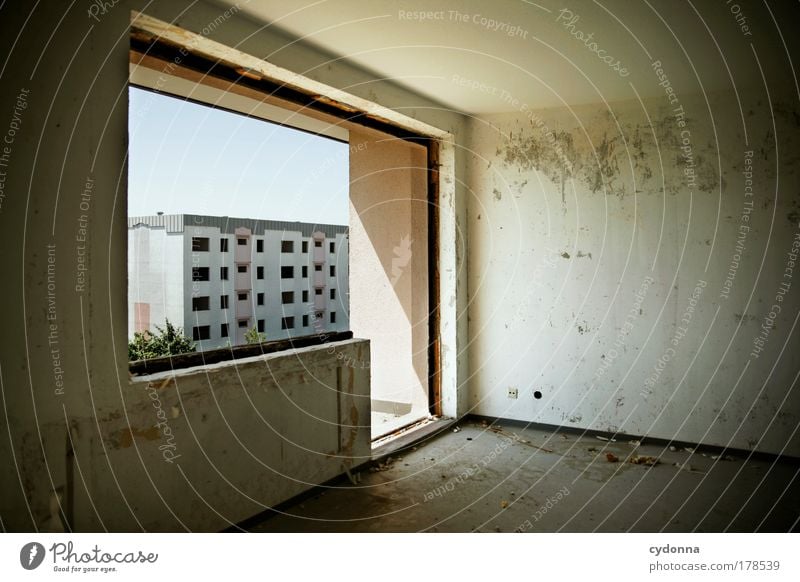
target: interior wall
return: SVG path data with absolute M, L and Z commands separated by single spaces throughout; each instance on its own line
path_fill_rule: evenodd
M 428 416 L 428 308 L 427 151 L 422 146 L 373 132 L 350 131 L 350 322 L 354 336 L 371 340 L 371 371 L 373 411 L 403 417 L 373 427 L 373 437 L 383 435 L 398 423 L 407 424 Z
M 25 11 L 10 11 L 3 17 L 0 48 L 7 57 L 2 73 L 4 91 L 0 95 L 3 133 L 14 123 L 15 133 L 4 167 L 4 196 L 0 210 L 0 261 L 11 276 L 0 310 L 6 328 L 0 339 L 0 377 L 4 408 L 14 413 L 0 418 L 0 432 L 11 436 L 0 441 L 0 456 L 5 467 L 15 467 L 0 476 L 0 510 L 6 530 L 58 529 L 59 498 L 74 477 L 76 486 L 89 490 L 104 511 L 128 511 L 107 501 L 116 498 L 107 468 L 118 461 L 78 451 L 74 457 L 86 482 L 68 471 L 67 455 L 72 419 L 111 418 L 141 404 L 141 387 L 130 384 L 127 367 L 127 290 L 126 165 L 128 116 L 127 105 L 130 11 L 134 9 L 197 32 L 291 70 L 395 109 L 463 138 L 463 117 L 285 35 L 276 27 L 256 24 L 233 12 L 206 3 L 180 0 L 167 3 L 122 0 L 92 18 L 84 5 L 41 4 L 31 19 Z M 466 321 L 459 321 L 457 341 L 446 363 L 458 369 L 458 394 L 452 408 L 464 407 Z M 464 228 L 463 177 L 460 169 L 455 196 L 451 200 L 459 230 Z M 466 306 L 463 262 L 451 270 L 459 286 L 449 301 Z M 167 479 L 189 499 L 200 500 L 180 471 L 172 471 Z M 102 422 L 80 425 L 101 443 L 105 433 Z M 154 486 L 139 474 L 129 485 L 154 491 Z M 119 460 L 138 463 L 144 472 L 154 460 L 146 456 Z M 246 452 L 232 447 L 224 451 L 230 461 Z M 207 475 L 222 488 L 221 476 Z
M 795 329 L 800 293 L 790 286 L 800 239 L 798 201 L 798 111 L 787 101 L 752 90 L 679 97 L 685 118 L 664 98 L 486 116 L 471 120 L 469 243 L 471 410 L 479 414 L 550 424 L 718 445 L 799 456 L 797 367 L 790 364 L 800 345 Z

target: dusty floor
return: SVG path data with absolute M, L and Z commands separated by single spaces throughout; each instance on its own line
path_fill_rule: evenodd
M 250 528 L 258 532 L 382 532 L 647 531 L 797 531 L 800 514 L 800 465 L 793 462 L 774 462 L 736 457 L 715 460 L 714 455 L 620 441 L 606 442 L 595 437 L 548 433 L 538 430 L 501 424 L 490 426 L 468 420 L 436 437 L 396 455 L 387 462 L 360 473 L 360 483 L 355 486 L 345 479 L 317 492 Z M 637 457 L 653 456 L 660 461 L 654 466 L 629 462 Z

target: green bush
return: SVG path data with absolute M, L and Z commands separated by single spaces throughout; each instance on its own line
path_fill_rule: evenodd
M 133 339 L 129 341 L 128 349 L 130 361 L 140 360 L 172 355 L 196 352 L 196 344 L 191 340 L 183 335 L 183 330 L 166 320 L 165 329 L 155 325 L 157 333 L 153 333 L 148 330 L 143 332 L 135 332 Z
M 257 344 L 266 341 L 266 335 L 258 332 L 255 326 L 246 332 L 244 337 L 245 341 L 249 344 Z

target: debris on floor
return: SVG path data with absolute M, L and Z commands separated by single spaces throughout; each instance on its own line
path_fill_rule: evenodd
M 737 460 L 733 457 L 729 455 L 715 455 L 710 458 L 713 460 L 732 461 Z
M 593 452 L 597 452 L 600 450 L 593 446 L 587 449 L 587 451 L 591 453 Z
M 451 432 L 456 433 L 460 432 L 460 429 L 457 425 L 453 430 L 453 431 Z
M 685 446 L 684 451 L 689 453 L 691 454 L 693 454 L 695 453 L 695 449 L 691 447 L 686 447 Z
M 628 444 L 634 447 L 637 447 L 641 445 L 641 441 L 637 440 L 632 440 L 634 441 L 629 441 L 629 443 Z
M 490 430 L 496 434 L 501 435 L 520 443 L 545 452 L 553 453 L 553 450 L 535 445 L 528 440 L 522 438 L 515 433 L 506 431 L 501 427 L 490 427 Z
M 656 457 L 643 455 L 637 455 L 630 458 L 629 462 L 633 464 L 645 465 L 649 466 L 653 466 L 660 463 L 660 462 Z
M 675 462 L 673 465 L 679 469 L 687 472 L 701 474 L 705 474 L 705 472 L 697 470 L 691 465 L 687 463 L 681 463 Z
M 596 438 L 603 441 L 612 442 L 616 442 L 616 439 L 612 438 L 607 438 L 602 436 L 596 435 L 595 439 Z
M 606 457 L 607 461 L 611 463 L 615 463 L 619 461 L 619 458 L 614 454 L 610 452 L 606 452 Z
M 672 452 L 676 452 L 677 450 L 678 449 L 674 446 L 670 446 L 669 449 Z
M 501 508 L 503 509 L 507 508 L 509 504 L 508 501 L 504 500 L 502 500 L 500 504 Z
M 387 457 L 383 462 L 379 462 L 370 467 L 369 470 L 372 473 L 385 471 L 391 469 L 395 460 L 391 457 Z

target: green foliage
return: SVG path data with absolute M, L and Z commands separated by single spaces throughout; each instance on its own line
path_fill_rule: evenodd
M 164 328 L 155 325 L 157 331 L 156 335 L 149 331 L 135 332 L 133 338 L 128 344 L 129 360 L 132 361 L 195 352 L 197 347 L 194 342 L 183 335 L 183 328 L 176 327 L 167 320 Z
M 249 344 L 257 344 L 266 341 L 266 335 L 258 332 L 255 326 L 245 333 L 244 337 L 245 341 Z

